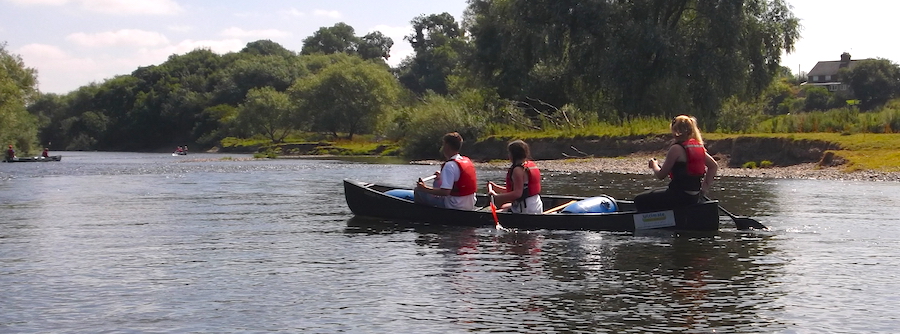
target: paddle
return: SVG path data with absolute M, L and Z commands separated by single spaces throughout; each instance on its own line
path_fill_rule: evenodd
M 420 178 L 419 181 L 423 182 L 427 182 L 436 178 L 436 175 L 432 175 L 425 178 Z
M 738 229 L 741 230 L 757 229 L 762 230 L 768 230 L 768 227 L 753 219 L 748 217 L 743 217 L 737 216 L 727 210 L 723 207 L 717 203 L 718 209 L 728 215 L 733 221 Z M 709 201 L 709 197 L 704 195 L 704 198 Z
M 495 224 L 495 228 L 498 230 L 502 230 L 503 228 L 500 224 L 497 213 L 497 209 L 494 203 L 494 199 L 493 195 L 489 194 L 493 191 L 493 188 L 491 184 L 488 184 L 489 202 L 492 214 Z
M 548 210 L 544 211 L 543 214 L 547 214 L 556 212 L 557 211 L 561 210 L 571 204 L 577 202 L 574 200 L 572 200 L 568 202 Z

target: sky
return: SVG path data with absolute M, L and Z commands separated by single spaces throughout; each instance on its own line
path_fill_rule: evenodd
M 87 84 L 130 73 L 141 66 L 158 65 L 174 54 L 183 54 L 203 46 L 221 54 L 240 51 L 247 43 L 267 38 L 299 53 L 303 40 L 320 28 L 343 22 L 353 27 L 358 37 L 372 31 L 379 31 L 395 40 L 389 62 L 393 67 L 413 51 L 403 37 L 412 33 L 410 21 L 419 15 L 449 13 L 461 21 L 467 0 L 333 0 L 329 1 L 283 0 L 0 0 L 0 43 L 6 42 L 8 51 L 21 56 L 27 66 L 37 69 L 40 91 L 64 94 Z M 795 71 L 809 72 L 818 61 L 839 60 L 841 52 L 849 52 L 854 59 L 885 58 L 900 63 L 900 45 L 891 37 L 900 2 L 876 0 L 839 1 L 835 0 L 787 0 L 803 27 L 793 53 L 783 55 L 781 64 Z

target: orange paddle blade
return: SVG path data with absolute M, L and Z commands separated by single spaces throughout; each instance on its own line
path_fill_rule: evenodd
M 493 217 L 494 220 L 496 225 L 499 225 L 499 220 L 498 218 L 495 204 L 491 200 L 490 205 Z

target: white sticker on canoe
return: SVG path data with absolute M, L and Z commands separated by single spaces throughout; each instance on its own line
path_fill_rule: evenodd
M 635 230 L 652 229 L 670 227 L 676 226 L 674 212 L 675 211 L 669 210 L 667 211 L 653 212 L 649 213 L 635 214 L 634 216 Z

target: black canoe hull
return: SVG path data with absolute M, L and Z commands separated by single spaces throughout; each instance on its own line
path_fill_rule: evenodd
M 61 155 L 53 155 L 55 156 L 43 157 L 18 157 L 14 159 L 10 160 L 3 160 L 6 162 L 46 162 L 61 161 Z
M 648 229 L 663 229 L 693 231 L 717 231 L 719 228 L 718 201 L 709 201 L 686 207 L 673 210 L 649 213 L 637 213 L 634 209 L 633 201 L 616 200 L 620 211 L 612 213 L 601 213 L 573 214 L 565 213 L 543 214 L 517 214 L 505 212 L 497 212 L 502 227 L 526 230 L 546 229 L 563 230 L 583 230 L 629 232 Z M 439 208 L 416 204 L 411 201 L 383 194 L 388 190 L 404 188 L 344 180 L 344 187 L 346 202 L 353 213 L 358 216 L 449 225 L 481 227 L 493 225 L 493 218 L 489 209 L 485 209 L 473 211 Z M 575 200 L 585 199 L 583 197 L 542 195 L 544 208 L 551 208 Z M 478 194 L 476 206 L 483 207 L 488 205 L 488 196 Z

